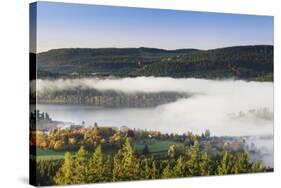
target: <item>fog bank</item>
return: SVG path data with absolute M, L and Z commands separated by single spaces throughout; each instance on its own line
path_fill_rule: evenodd
M 46 92 L 66 90 L 73 89 L 95 89 L 103 91 L 108 90 L 114 90 L 123 92 L 127 93 L 140 92 L 163 92 L 161 91 L 182 92 L 208 93 L 208 95 L 213 94 L 223 93 L 227 94 L 227 93 L 236 91 L 237 92 L 242 88 L 245 92 L 249 91 L 254 92 L 259 90 L 261 85 L 265 89 L 272 89 L 272 83 L 266 82 L 253 82 L 226 80 L 205 80 L 207 79 L 181 78 L 177 79 L 168 77 L 136 77 L 136 78 L 104 79 L 92 78 L 70 79 L 45 80 L 39 79 L 36 80 L 36 89 L 39 94 Z
M 110 125 L 118 127 L 124 125 L 133 128 L 137 128 L 153 130 L 157 130 L 165 132 L 183 133 L 187 131 L 192 131 L 199 134 L 209 128 L 214 135 L 233 135 L 237 136 L 254 135 L 273 135 L 273 83 L 267 82 L 253 82 L 226 80 L 182 79 L 146 77 L 138 77 L 136 78 L 106 79 L 79 79 L 37 80 L 37 88 L 38 94 L 48 92 L 70 89 L 80 89 L 115 90 L 128 93 L 137 92 L 155 92 L 168 91 L 193 93 L 192 97 L 156 107 L 147 109 L 97 109 L 93 107 L 85 106 L 62 106 L 40 105 L 40 110 L 49 112 L 54 119 L 69 121 L 80 123 L 85 120 L 87 124 L 97 122 L 102 125 Z M 242 114 L 246 115 L 234 117 L 228 114 Z M 267 114 L 262 114 L 264 110 Z

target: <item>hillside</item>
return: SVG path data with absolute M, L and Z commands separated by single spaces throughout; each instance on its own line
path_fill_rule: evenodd
M 209 50 L 184 49 L 172 50 L 167 50 L 151 48 L 109 48 L 87 49 L 80 48 L 74 49 L 56 49 L 37 54 L 38 77 L 83 76 L 107 76 L 111 75 L 118 76 L 158 76 L 185 77 L 206 78 L 210 79 L 235 77 L 234 78 L 250 80 L 273 81 L 273 46 L 260 45 L 258 46 L 243 46 L 231 47 Z
M 86 74 L 90 74 L 94 73 L 109 75 L 126 75 L 142 67 L 156 62 L 163 58 L 168 57 L 172 57 L 181 54 L 186 54 L 197 51 L 193 49 L 189 49 L 175 50 L 169 51 L 160 49 L 148 48 L 110 48 L 88 49 L 79 48 L 77 49 L 61 49 L 51 50 L 47 52 L 39 53 L 37 57 L 39 71 L 45 72 L 49 72 L 53 74 L 57 73 L 64 74 L 71 74 L 75 73 Z

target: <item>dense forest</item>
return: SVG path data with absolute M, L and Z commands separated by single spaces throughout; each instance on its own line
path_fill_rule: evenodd
M 37 54 L 37 60 L 38 70 L 41 75 L 44 76 L 48 75 L 48 73 L 53 76 L 59 73 L 61 75 L 65 75 L 78 73 L 84 75 L 98 74 L 101 75 L 113 75 L 126 76 L 131 72 L 146 65 L 151 64 L 158 61 L 164 57 L 170 57 L 181 54 L 186 54 L 191 53 L 198 50 L 192 49 L 172 50 L 172 51 L 150 48 L 109 48 L 87 49 L 79 48 L 77 49 L 57 49 Z
M 156 131 L 135 130 L 125 129 L 117 131 L 109 127 L 100 127 L 96 125 L 94 127 L 73 129 L 55 129 L 48 133 L 40 132 L 37 131 L 32 133 L 30 143 L 32 152 L 38 152 L 38 150 L 50 150 L 61 151 L 65 154 L 62 159 L 48 159 L 40 160 L 38 155 L 31 155 L 31 167 L 36 171 L 36 179 L 34 179 L 36 185 L 48 185 L 59 184 L 57 185 L 107 182 L 169 178 L 218 175 L 245 173 L 265 172 L 272 171 L 273 169 L 262 165 L 261 161 L 252 161 L 248 153 L 243 144 L 238 148 L 223 144 L 227 138 L 211 137 L 208 129 L 203 135 L 195 135 L 190 132 L 184 135 L 168 134 L 162 134 Z M 153 142 L 163 143 L 167 141 L 174 143 L 165 148 L 160 152 L 155 150 L 153 146 Z
M 174 50 L 166 50 L 151 48 L 110 48 L 88 49 L 79 48 L 75 49 L 56 49 L 37 54 L 38 78 L 72 77 L 99 76 L 119 76 L 123 77 L 134 76 L 158 76 L 181 77 L 189 77 L 215 79 L 220 78 L 232 78 L 263 81 L 273 81 L 273 46 L 260 45 L 258 46 L 243 46 L 231 47 L 209 50 L 184 49 Z
M 58 185 L 91 183 L 104 182 L 110 182 L 136 180 L 142 180 L 166 178 L 176 178 L 198 176 L 223 175 L 232 174 L 251 173 L 271 171 L 272 170 L 263 166 L 259 161 L 255 162 L 251 162 L 250 158 L 246 152 L 236 153 L 231 153 L 226 151 L 221 155 L 216 157 L 216 159 L 212 159 L 206 152 L 201 152 L 198 140 L 183 154 L 176 154 L 174 148 L 172 147 L 168 149 L 168 159 L 156 159 L 152 157 L 139 156 L 135 154 L 130 139 L 128 138 L 121 149 L 114 155 L 104 155 L 100 146 L 97 146 L 93 154 L 89 156 L 88 151 L 82 146 L 73 157 L 69 152 L 66 152 L 63 160 L 58 160 L 46 161 L 42 160 L 36 162 L 36 171 L 37 173 L 36 184 L 40 186 L 58 184 Z

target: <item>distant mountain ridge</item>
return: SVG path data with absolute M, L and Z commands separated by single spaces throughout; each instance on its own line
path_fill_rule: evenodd
M 148 76 L 167 76 L 179 78 L 180 77 L 189 77 L 213 79 L 222 78 L 233 78 L 250 80 L 269 81 L 273 81 L 273 46 L 269 45 L 257 45 L 255 46 L 238 46 L 214 49 L 210 50 L 186 49 L 168 50 L 153 48 L 147 48 L 143 47 L 137 48 L 72 48 L 56 49 L 36 54 L 38 70 L 37 76 L 40 78 L 47 77 L 57 77 L 92 76 L 108 76 L 110 75 L 123 77 Z

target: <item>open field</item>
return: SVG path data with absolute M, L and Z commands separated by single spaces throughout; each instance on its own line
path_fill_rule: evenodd
M 179 149 L 184 147 L 184 145 L 183 143 L 170 140 L 151 140 L 147 141 L 140 140 L 142 141 L 135 141 L 134 143 L 134 147 L 138 153 L 142 151 L 145 145 L 145 142 L 148 146 L 149 150 L 152 155 L 166 155 L 168 150 L 169 146 L 174 145 L 175 145 L 175 147 Z
M 52 160 L 63 159 L 64 157 L 64 153 L 66 152 L 62 151 L 57 151 L 50 149 L 45 149 L 37 148 L 37 153 L 36 151 L 37 159 L 38 160 Z M 71 152 L 72 155 L 74 155 L 74 152 Z
M 147 144 L 151 155 L 166 155 L 169 146 L 174 145 L 178 149 L 180 149 L 184 147 L 183 143 L 169 140 L 138 140 L 133 143 L 135 149 L 137 153 L 141 153 L 144 147 L 145 147 L 145 143 Z M 64 157 L 65 151 L 57 151 L 50 149 L 45 149 L 37 148 L 37 160 L 52 160 L 63 159 Z M 105 148 L 103 149 L 105 154 L 112 154 L 116 153 L 116 150 L 112 148 L 110 149 Z M 71 154 L 74 155 L 75 151 L 72 151 Z M 92 153 L 89 153 L 90 157 Z

